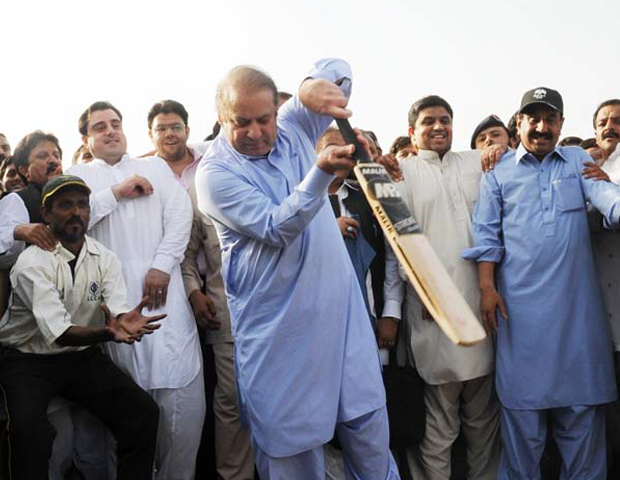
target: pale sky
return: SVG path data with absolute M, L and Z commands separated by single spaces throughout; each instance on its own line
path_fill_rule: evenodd
M 138 155 L 151 149 L 146 122 L 147 109 L 157 101 L 168 97 L 184 103 L 190 115 L 191 141 L 198 142 L 208 134 L 216 118 L 213 98 L 217 82 L 233 65 L 250 64 L 261 67 L 273 77 L 279 89 L 294 92 L 314 61 L 323 57 L 340 57 L 349 61 L 353 69 L 352 124 L 375 131 L 385 151 L 396 136 L 407 133 L 407 110 L 416 99 L 428 94 L 442 95 L 454 108 L 454 150 L 468 149 L 471 133 L 480 120 L 493 112 L 507 122 L 526 90 L 542 85 L 559 90 L 564 98 L 566 119 L 562 135 L 593 136 L 591 117 L 596 105 L 605 99 L 620 97 L 618 38 L 619 0 L 522 0 L 518 2 L 498 0 L 425 1 L 384 0 L 380 2 L 308 0 L 145 1 L 55 1 L 5 0 L 0 7 L 2 21 L 0 131 L 7 135 L 12 147 L 26 134 L 38 128 L 58 135 L 64 151 L 65 166 L 81 141 L 76 127 L 79 114 L 95 100 L 109 100 L 122 111 L 130 153 Z

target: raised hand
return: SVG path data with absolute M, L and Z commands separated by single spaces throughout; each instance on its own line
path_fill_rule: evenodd
M 318 79 L 308 78 L 301 84 L 299 92 L 299 97 L 302 103 L 308 108 L 316 113 L 337 118 L 349 118 L 353 113 L 345 107 L 348 105 L 348 99 L 336 84 L 326 79 Z
M 151 334 L 161 326 L 162 324 L 154 323 L 166 317 L 166 314 L 161 314 L 153 316 L 145 316 L 141 314 L 142 310 L 149 302 L 148 296 L 145 296 L 137 306 L 129 312 L 119 315 L 116 319 L 116 321 L 121 328 L 128 334 L 132 336 L 141 336 L 145 334 Z
M 112 191 L 118 201 L 122 198 L 132 199 L 153 194 L 153 185 L 145 178 L 134 174 L 127 178 L 113 187 L 112 186 Z

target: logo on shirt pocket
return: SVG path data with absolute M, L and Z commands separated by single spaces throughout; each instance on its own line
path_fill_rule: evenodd
M 100 288 L 98 283 L 96 281 L 92 281 L 89 286 L 88 290 L 88 294 L 87 301 L 98 301 L 100 298 L 99 292 Z

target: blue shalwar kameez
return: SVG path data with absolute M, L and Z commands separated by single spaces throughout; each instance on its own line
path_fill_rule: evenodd
M 582 149 L 574 147 L 557 147 L 540 162 L 521 145 L 517 150 L 506 153 L 495 169 L 483 176 L 473 221 L 475 247 L 466 251 L 465 258 L 496 263 L 496 287 L 507 305 L 508 321 L 498 316 L 496 363 L 496 387 L 502 406 L 502 436 L 504 449 L 499 479 L 541 478 L 538 466 L 546 435 L 544 416 L 548 413 L 554 416 L 556 426 L 554 434 L 564 461 L 563 478 L 604 479 L 605 466 L 604 429 L 597 406 L 616 399 L 611 340 L 593 261 L 586 211 L 586 200 L 592 203 L 612 224 L 617 224 L 620 216 L 620 188 L 610 183 L 585 179 L 580 173 L 589 157 Z M 575 455 L 574 451 L 585 450 L 587 454 Z
M 240 154 L 231 147 L 222 134 L 216 138 L 198 169 L 196 180 L 199 208 L 214 220 L 222 249 L 222 272 L 230 309 L 238 387 L 242 412 L 250 427 L 255 447 L 257 464 L 262 478 L 312 479 L 324 478 L 321 446 L 332 438 L 336 426 L 343 431 L 342 443 L 355 445 L 344 453 L 349 461 L 349 478 L 378 479 L 399 478 L 388 448 L 385 397 L 376 342 L 356 276 L 327 198 L 327 187 L 333 178 L 316 167 L 315 143 L 333 119 L 308 111 L 296 95 L 279 109 L 276 142 L 267 156 L 255 158 Z M 335 81 L 351 77 L 348 63 L 338 60 L 321 60 L 307 76 Z M 357 435 L 345 426 L 360 423 Z
M 508 308 L 508 321 L 497 315 L 496 387 L 502 406 L 502 437 L 504 450 L 500 467 L 500 479 L 540 479 L 539 463 L 546 436 L 545 414 L 554 415 L 554 435 L 564 461 L 563 478 L 605 479 L 604 427 L 597 406 L 616 399 L 611 340 L 593 261 L 586 211 L 586 200 L 595 206 L 610 223 L 617 224 L 620 214 L 620 188 L 610 183 L 587 180 L 580 173 L 589 157 L 582 149 L 574 147 L 557 147 L 540 162 L 521 145 L 517 150 L 506 153 L 495 169 L 483 176 L 473 222 L 475 247 L 465 251 L 464 257 L 481 262 L 495 262 L 497 287 Z

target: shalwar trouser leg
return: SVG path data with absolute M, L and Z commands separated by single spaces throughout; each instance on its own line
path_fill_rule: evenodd
M 546 410 L 512 410 L 502 407 L 500 411 L 501 419 L 502 452 L 498 480 L 537 480 L 541 478 L 540 461 L 545 445 L 547 433 L 547 415 L 553 415 L 553 435 L 562 459 L 561 480 L 606 480 L 605 420 L 603 406 L 573 406 Z
M 171 389 L 154 389 L 149 392 L 159 407 L 160 411 L 159 430 L 157 436 L 157 448 L 155 464 L 156 472 L 155 480 L 193 480 L 195 475 L 196 457 L 200 443 L 206 408 L 204 385 L 204 378 L 201 371 L 186 387 Z
M 214 393 L 213 407 L 215 420 L 215 430 L 216 466 L 218 475 L 224 480 L 252 480 L 254 476 L 254 463 L 251 445 L 251 436 L 249 430 L 244 428 L 241 424 L 237 399 L 234 365 L 234 346 L 232 342 L 212 344 L 214 355 L 217 381 Z
M 400 480 L 397 466 L 389 449 L 389 430 L 386 407 L 376 410 L 347 422 L 338 423 L 335 428 L 342 447 L 347 480 Z M 323 449 L 322 445 L 308 451 L 302 452 L 294 456 L 278 458 L 270 456 L 263 452 L 258 445 L 254 444 L 256 463 L 261 480 L 325 480 L 325 469 Z
M 451 457 L 452 447 L 459 434 L 462 425 L 467 444 L 467 461 L 469 469 L 468 478 L 479 480 L 495 480 L 497 476 L 500 444 L 499 429 L 499 406 L 494 388 L 493 374 L 466 381 L 425 386 L 426 426 L 425 435 L 419 447 L 419 459 L 410 459 L 412 476 L 429 480 L 449 480 L 451 476 Z

